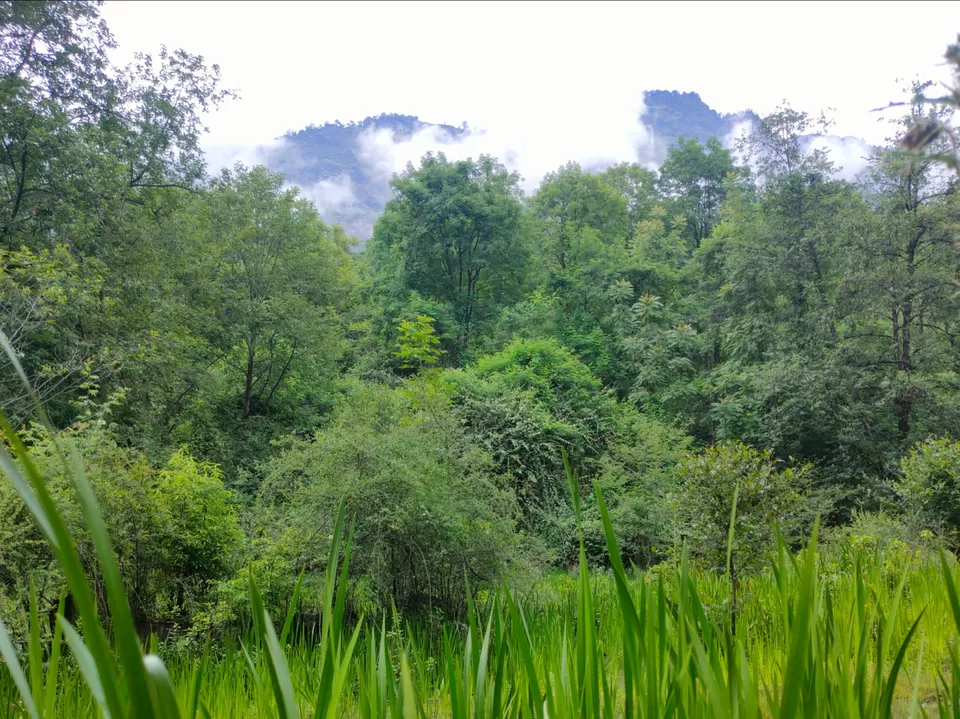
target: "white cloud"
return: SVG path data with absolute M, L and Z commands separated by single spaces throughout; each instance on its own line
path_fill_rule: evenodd
M 529 194 L 536 189 L 544 175 L 569 161 L 576 161 L 586 168 L 604 167 L 622 161 L 651 163 L 655 153 L 654 134 L 642 123 L 643 101 L 616 100 L 606 99 L 603 112 L 595 112 L 588 98 L 570 108 L 565 98 L 557 98 L 556 102 L 542 105 L 537 114 L 519 118 L 513 123 L 471 132 L 457 139 L 438 126 L 426 127 L 408 138 L 399 139 L 387 130 L 373 130 L 363 134 L 358 141 L 360 158 L 386 180 L 393 173 L 402 171 L 410 161 L 415 165 L 426 152 L 444 152 L 449 159 L 477 158 L 481 153 L 494 156 L 510 169 L 521 174 L 523 190 Z
M 736 150 L 737 142 L 750 135 L 753 130 L 753 121 L 750 119 L 744 119 L 735 123 L 730 132 L 725 135 L 721 140 L 722 146 L 731 152 L 736 162 L 743 164 L 743 158 Z
M 587 166 L 636 159 L 648 165 L 660 151 L 637 118 L 643 89 L 698 91 L 706 103 L 720 112 L 772 111 L 786 96 L 795 108 L 813 113 L 834 106 L 837 133 L 881 143 L 885 131 L 870 110 L 900 96 L 895 78 L 949 79 L 941 54 L 956 37 L 948 23 L 932 24 L 922 33 L 903 33 L 902 16 L 943 17 L 943 3 L 898 1 L 884 13 L 865 13 L 858 2 L 832 2 L 830 23 L 803 3 L 672 3 L 572 2 L 555 4 L 548 12 L 537 2 L 488 3 L 460 1 L 440 14 L 432 2 L 305 3 L 295 2 L 126 2 L 107 0 L 102 13 L 118 42 L 112 57 L 122 65 L 137 51 L 157 52 L 162 44 L 199 54 L 222 69 L 223 85 L 238 90 L 242 99 L 228 102 L 205 120 L 213 133 L 206 145 L 211 172 L 240 160 L 251 166 L 283 150 L 282 143 L 257 141 L 294 129 L 337 119 L 354 120 L 389 112 L 417 115 L 433 122 L 457 124 L 463 120 L 488 130 L 452 147 L 432 133 L 420 133 L 404 144 L 376 134 L 364 140 L 367 157 L 387 176 L 430 149 L 444 149 L 452 158 L 490 153 L 525 176 L 524 190 L 532 191 L 542 176 L 570 159 Z M 344 188 L 334 184 L 309 189 L 323 207 L 349 205 Z M 837 148 L 846 174 L 858 162 L 855 148 Z M 746 38 L 716 51 L 717 38 Z M 854 68 L 851 58 L 871 58 Z M 414 48 L 410 38 L 426 39 Z
M 312 201 L 321 216 L 325 217 L 335 214 L 343 214 L 355 206 L 355 197 L 351 179 L 347 176 L 340 176 L 332 178 L 321 180 L 312 184 L 305 184 L 301 183 L 297 185 L 289 184 L 298 187 L 303 197 Z
M 834 163 L 834 176 L 840 179 L 854 182 L 857 177 L 867 166 L 874 150 L 869 144 L 857 138 L 822 135 L 806 138 L 804 145 L 804 151 L 824 150 L 828 152 L 828 158 Z
M 833 173 L 836 178 L 852 182 L 856 180 L 858 175 L 866 168 L 874 151 L 873 147 L 861 139 L 854 137 L 839 137 L 832 135 L 810 135 L 801 138 L 801 148 L 804 153 L 810 153 L 816 150 L 825 150 L 828 154 L 828 158 L 833 164 Z M 747 136 L 753 131 L 754 123 L 752 119 L 746 118 L 735 123 L 731 131 L 722 138 L 722 145 L 732 153 L 736 162 L 740 164 L 744 164 L 744 157 L 736 150 L 737 141 Z M 751 166 L 755 167 L 754 162 L 747 162 Z
M 208 174 L 212 176 L 218 175 L 223 169 L 232 169 L 238 161 L 249 167 L 260 165 L 269 165 L 272 155 L 282 148 L 284 143 L 282 139 L 263 142 L 253 143 L 222 143 L 209 141 L 202 143 L 202 148 L 206 161 Z

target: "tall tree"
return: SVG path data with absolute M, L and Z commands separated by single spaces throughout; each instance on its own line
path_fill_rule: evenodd
M 584 233 L 594 233 L 601 242 L 608 245 L 624 245 L 629 235 L 629 219 L 627 213 L 627 200 L 621 193 L 595 175 L 583 172 L 578 163 L 570 162 L 556 171 L 546 175 L 531 202 L 532 213 L 540 222 L 541 244 L 549 262 L 562 272 L 584 260 L 583 246 L 590 244 L 590 235 Z
M 736 170 L 731 155 L 715 137 L 711 137 L 703 147 L 695 138 L 688 139 L 680 138 L 677 146 L 671 148 L 661 168 L 660 185 L 662 192 L 671 199 L 677 212 L 686 218 L 686 235 L 694 247 L 699 247 L 720 219 L 720 209 L 726 195 L 725 184 L 728 175 Z
M 297 189 L 283 189 L 283 176 L 259 166 L 249 170 L 238 164 L 233 173 L 226 171 L 215 181 L 211 197 L 213 237 L 218 255 L 212 262 L 218 273 L 217 340 L 227 355 L 226 366 L 238 369 L 242 383 L 241 418 L 267 411 L 283 384 L 297 371 L 318 375 L 330 370 L 322 366 L 336 357 L 337 329 L 334 311 L 341 298 L 347 262 L 345 238 L 324 226 L 311 202 L 299 197 Z
M 132 68 L 111 67 L 107 55 L 115 43 L 99 15 L 99 3 L 0 1 L 0 203 L 0 252 L 5 273 L 1 323 L 18 327 L 15 339 L 26 370 L 67 422 L 78 390 L 105 384 L 114 377 L 113 390 L 124 381 L 123 368 L 135 365 L 156 334 L 155 313 L 166 297 L 157 287 L 169 287 L 172 268 L 179 264 L 180 245 L 158 245 L 159 227 L 170 220 L 185 190 L 195 190 L 203 175 L 201 115 L 227 96 L 219 87 L 219 71 L 186 52 L 162 50 L 156 59 L 140 54 Z M 58 277 L 55 302 L 51 279 Z
M 627 202 L 627 210 L 630 222 L 632 226 L 645 219 L 653 208 L 660 200 L 656 173 L 635 163 L 622 162 L 609 168 L 599 175 L 602 180 L 618 191 Z
M 870 228 L 851 258 L 860 285 L 855 292 L 863 322 L 860 328 L 859 356 L 870 362 L 873 368 L 893 370 L 879 373 L 891 379 L 891 405 L 896 418 L 896 437 L 901 443 L 924 438 L 913 433 L 917 418 L 930 429 L 947 418 L 929 416 L 931 402 L 936 406 L 938 390 L 956 365 L 960 326 L 956 321 L 958 305 L 956 286 L 960 263 L 955 247 L 955 229 L 960 210 L 955 191 L 957 179 L 943 167 L 938 158 L 951 150 L 945 136 L 931 142 L 921 156 L 903 148 L 904 137 L 922 122 L 949 122 L 946 110 L 927 106 L 919 99 L 926 85 L 918 82 L 910 89 L 915 101 L 899 121 L 889 147 L 875 153 L 866 182 L 875 207 Z M 885 323 L 889 329 L 878 337 L 874 334 Z M 918 416 L 918 409 L 926 404 L 927 410 Z
M 428 153 L 417 168 L 411 165 L 391 182 L 394 194 L 377 224 L 369 247 L 374 267 L 389 291 L 404 298 L 411 290 L 448 306 L 456 324 L 456 352 L 463 353 L 480 326 L 494 316 L 496 308 L 516 298 L 526 278 L 527 255 L 522 228 L 519 176 L 509 172 L 491 157 L 482 155 L 476 160 L 449 161 L 442 152 L 436 155 Z

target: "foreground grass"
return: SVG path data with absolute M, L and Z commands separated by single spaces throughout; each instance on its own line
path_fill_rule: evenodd
M 291 630 L 297 596 L 279 632 L 262 609 L 255 585 L 250 587 L 254 621 L 246 630 L 195 653 L 170 652 L 165 666 L 154 653 L 142 658 L 151 716 L 270 717 L 540 717 L 817 717 L 958 716 L 956 642 L 960 616 L 953 591 L 959 577 L 955 563 L 943 556 L 923 557 L 833 545 L 827 553 L 818 553 L 815 535 L 803 552 L 792 554 L 782 543 L 772 551 L 770 570 L 742 585 L 735 632 L 731 626 L 730 587 L 723 574 L 694 571 L 686 559 L 648 574 L 627 573 L 622 567 L 608 526 L 611 570 L 552 576 L 520 601 L 505 590 L 480 597 L 463 625 L 405 621 L 395 615 L 344 627 L 349 550 L 340 516 L 330 558 L 321 627 L 301 635 Z M 129 671 L 119 667 L 114 677 L 121 714 L 113 714 L 97 669 L 79 635 L 61 621 L 72 656 L 64 658 L 63 638 L 41 647 L 37 624 L 18 680 L 16 654 L 4 652 L 10 670 L 0 677 L 0 716 L 144 716 L 135 710 Z
M 647 629 L 637 636 L 631 662 L 624 655 L 626 623 L 614 576 L 595 573 L 590 580 L 594 622 L 592 646 L 583 644 L 578 628 L 580 579 L 563 575 L 548 579 L 513 613 L 506 593 L 488 599 L 477 609 L 474 628 L 388 620 L 385 625 L 367 626 L 357 644 L 338 708 L 345 716 L 393 716 L 392 702 L 402 708 L 404 659 L 417 704 L 427 716 L 540 716 L 534 707 L 518 704 L 519 692 L 530 683 L 522 636 L 516 637 L 513 623 L 519 614 L 519 634 L 529 633 L 529 646 L 538 692 L 552 691 L 544 716 L 628 716 L 626 693 L 627 669 L 634 666 L 632 716 L 668 716 L 675 696 L 674 716 L 789 716 L 767 699 L 767 691 L 782 696 L 793 633 L 788 615 L 798 600 L 801 578 L 788 560 L 788 600 L 785 608 L 775 571 L 747 582 L 738 629 L 742 655 L 736 664 L 744 685 L 739 688 L 729 678 L 731 636 L 728 631 L 729 585 L 714 573 L 690 577 L 699 600 L 690 597 L 687 612 L 681 612 L 679 572 L 628 578 L 629 597 Z M 920 561 L 905 568 L 898 602 L 899 578 L 890 576 L 884 552 L 854 552 L 837 562 L 821 558 L 817 579 L 821 610 L 810 632 L 810 648 L 820 650 L 824 667 L 809 664 L 820 660 L 810 652 L 795 716 L 937 716 L 938 670 L 950 661 L 950 643 L 956 632 L 940 561 Z M 274 711 L 266 662 L 248 666 L 238 639 L 230 639 L 207 658 L 198 693 L 213 717 L 270 716 Z M 286 653 L 293 687 L 303 716 L 310 716 L 325 661 L 319 646 L 308 637 L 291 637 Z M 200 656 L 171 655 L 168 664 L 181 707 L 190 705 Z M 96 707 L 76 676 L 63 696 L 65 716 L 96 716 Z M 877 661 L 887 631 L 886 677 L 919 616 L 919 621 L 887 697 L 874 691 L 887 688 Z M 688 614 L 691 635 L 685 653 L 678 654 L 682 614 Z M 481 653 L 486 655 L 486 677 L 479 679 Z M 586 689 L 586 680 L 598 687 L 595 697 Z M 242 644 L 253 645 L 256 639 L 247 634 Z M 677 656 L 686 656 L 686 666 L 678 666 Z

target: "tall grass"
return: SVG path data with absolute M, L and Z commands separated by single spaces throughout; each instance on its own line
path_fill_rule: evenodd
M 876 555 L 860 550 L 837 572 L 819 550 L 816 528 L 801 552 L 793 552 L 779 538 L 766 573 L 741 583 L 735 614 L 731 612 L 731 588 L 724 574 L 696 572 L 686 555 L 659 573 L 643 575 L 624 567 L 603 498 L 596 490 L 611 569 L 591 573 L 582 544 L 576 577 L 557 579 L 521 600 L 505 588 L 468 604 L 464 626 L 433 627 L 393 615 L 344 624 L 351 544 L 342 507 L 338 515 L 327 564 L 319 632 L 311 635 L 293 631 L 299 598 L 299 582 L 279 632 L 264 607 L 253 578 L 248 582 L 252 623 L 246 631 L 188 657 L 176 655 L 164 663 L 155 640 L 144 647 L 137 636 L 109 537 L 80 461 L 70 447 L 60 448 L 96 551 L 107 594 L 109 616 L 100 616 L 73 541 L 57 506 L 14 430 L 0 421 L 8 445 L 0 449 L 0 465 L 37 522 L 64 573 L 80 621 L 66 622 L 61 599 L 55 633 L 43 642 L 35 591 L 30 593 L 28 639 L 18 647 L 0 622 L 0 652 L 7 667 L 0 678 L 0 716 L 15 717 L 324 717 L 470 718 L 649 717 L 960 717 L 960 608 L 955 565 L 946 555 L 903 568 L 893 582 Z M 571 472 L 575 509 L 579 517 L 577 480 Z

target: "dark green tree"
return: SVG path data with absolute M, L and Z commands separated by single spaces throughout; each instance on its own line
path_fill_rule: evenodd
M 447 306 L 456 324 L 456 346 L 451 359 L 464 352 L 481 328 L 495 316 L 498 308 L 517 299 L 526 279 L 527 259 L 521 216 L 519 177 L 486 155 L 476 160 L 448 161 L 444 154 L 427 154 L 416 169 L 411 165 L 391 182 L 394 193 L 377 225 L 368 249 L 381 292 L 404 301 L 411 291 Z
M 661 192 L 672 201 L 671 208 L 675 214 L 682 214 L 686 219 L 685 235 L 693 247 L 699 247 L 720 220 L 720 208 L 726 196 L 725 184 L 728 175 L 736 171 L 731 155 L 714 136 L 703 146 L 695 139 L 680 138 L 676 147 L 671 148 L 661 168 L 660 177 Z

